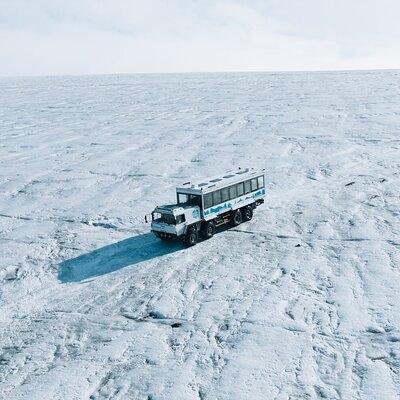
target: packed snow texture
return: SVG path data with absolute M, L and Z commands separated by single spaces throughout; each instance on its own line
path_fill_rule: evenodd
M 392 400 L 400 398 L 400 71 L 358 72 L 141 75 L 0 79 L 0 399 L 141 399 L 145 400 L 326 399 L 359 399 Z M 176 184 L 225 172 L 240 165 L 266 169 L 268 192 L 265 204 L 256 210 L 252 220 L 187 249 L 178 243 L 166 244 L 153 237 L 142 217 L 157 205 L 174 201 Z

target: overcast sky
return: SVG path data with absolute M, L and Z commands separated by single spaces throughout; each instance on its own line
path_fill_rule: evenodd
M 0 75 L 43 75 L 109 73 L 206 71 L 255 71 L 400 68 L 400 0 L 234 0 L 142 0 L 0 0 Z

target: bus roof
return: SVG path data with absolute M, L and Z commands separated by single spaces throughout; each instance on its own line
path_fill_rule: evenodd
M 244 181 L 255 176 L 264 175 L 265 171 L 264 169 L 245 168 L 245 169 L 240 168 L 234 171 L 231 170 L 222 175 L 213 177 L 206 179 L 202 180 L 198 183 L 193 183 L 189 181 L 184 183 L 176 188 L 177 192 L 198 194 L 202 194 L 210 192 L 218 189 L 224 187 L 237 183 Z

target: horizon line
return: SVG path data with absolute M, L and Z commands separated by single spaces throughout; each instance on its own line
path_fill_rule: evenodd
M 280 73 L 313 73 L 336 72 L 362 72 L 393 71 L 399 71 L 400 67 L 398 68 L 359 68 L 337 69 L 306 69 L 270 70 L 234 70 L 212 71 L 178 71 L 170 72 L 166 71 L 160 72 L 126 72 L 104 73 L 94 73 L 44 74 L 22 75 L 0 75 L 0 79 L 31 78 L 46 78 L 69 77 L 107 76 L 126 75 L 163 75 L 208 74 L 241 74 L 264 73 L 271 73 L 275 74 Z

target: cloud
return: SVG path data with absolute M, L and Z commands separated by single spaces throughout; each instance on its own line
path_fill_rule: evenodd
M 398 42 L 400 31 L 398 20 L 400 8 L 395 1 L 383 0 L 378 4 L 371 0 L 349 2 L 342 0 L 334 2 L 307 0 L 301 2 L 289 0 L 241 1 L 210 0 L 200 1 L 155 0 L 141 1 L 116 0 L 112 1 L 88 0 L 52 1 L 48 0 L 24 1 L 0 0 L 0 75 L 38 75 L 147 72 L 290 70 L 345 69 L 362 68 L 395 68 L 400 66 L 400 54 Z

